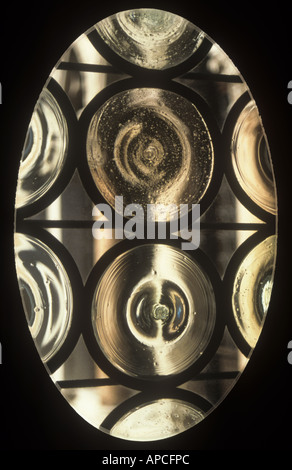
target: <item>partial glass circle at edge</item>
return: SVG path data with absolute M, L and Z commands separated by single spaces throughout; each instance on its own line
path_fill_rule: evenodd
M 233 287 L 232 302 L 233 315 L 238 329 L 250 348 L 254 348 L 257 342 L 262 329 L 269 305 L 273 284 L 276 250 L 276 235 L 272 235 L 260 243 L 254 248 L 250 252 L 244 259 L 240 265 L 237 271 Z
M 193 24 L 179 16 L 172 13 L 156 9 L 142 9 L 144 8 L 120 12 L 105 19 L 95 26 L 99 34 L 109 47 L 118 55 L 131 63 L 147 69 L 158 70 L 163 70 L 178 65 L 187 59 L 198 49 L 202 42 L 204 35 Z
M 274 177 L 271 159 L 267 140 L 263 128 L 258 109 L 254 101 L 250 101 L 241 112 L 234 127 L 231 146 L 232 164 L 233 169 L 238 182 L 242 188 L 255 204 L 256 204 L 262 209 L 274 215 L 277 213 L 277 203 Z
M 33 203 L 41 198 L 51 187 L 59 175 L 64 165 L 68 146 L 68 130 L 66 120 L 59 105 L 53 95 L 48 89 L 44 88 L 41 93 L 33 113 L 27 134 L 24 147 L 19 169 L 16 197 L 16 207 L 17 209 Z
M 59 351 L 65 340 L 71 324 L 73 308 L 73 296 L 69 279 L 65 270 L 62 264 L 58 258 L 49 247 L 39 240 L 31 236 L 19 233 L 15 233 L 14 237 L 15 249 L 16 269 L 20 292 L 23 305 L 30 332 L 43 362 L 48 362 Z
M 150 403 L 146 403 L 125 415 L 114 425 L 110 431 L 112 436 L 128 440 L 143 441 L 155 441 L 171 437 L 187 430 L 196 425 L 205 418 L 206 413 L 193 405 L 178 399 L 160 398 Z

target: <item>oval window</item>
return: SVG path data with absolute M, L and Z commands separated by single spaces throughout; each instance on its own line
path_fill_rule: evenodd
M 20 163 L 16 196 L 15 259 L 20 292 L 29 330 L 47 372 L 72 408 L 94 427 L 117 438 L 135 441 L 150 441 L 168 438 L 196 426 L 210 414 L 228 394 L 246 367 L 262 331 L 271 298 L 277 250 L 277 197 L 271 156 L 259 109 L 244 79 L 224 51 L 198 27 L 175 14 L 155 9 L 137 9 L 117 13 L 97 23 L 72 44 L 53 69 L 39 96 L 28 127 Z

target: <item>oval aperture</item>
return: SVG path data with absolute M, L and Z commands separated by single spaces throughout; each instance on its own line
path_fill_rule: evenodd
M 251 358 L 267 318 L 272 293 L 277 252 L 277 195 L 271 154 L 260 111 L 246 83 L 229 57 L 199 27 L 170 12 L 145 8 L 119 12 L 94 25 L 70 46 L 53 69 L 34 109 L 20 161 L 15 208 L 15 261 L 20 293 L 29 330 L 43 364 L 61 393 L 76 412 L 97 429 L 118 439 L 137 441 L 151 441 L 169 438 L 200 425 L 228 394 Z

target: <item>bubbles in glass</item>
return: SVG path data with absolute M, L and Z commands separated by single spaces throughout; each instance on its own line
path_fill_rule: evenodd
M 267 142 L 257 107 L 253 100 L 244 107 L 237 121 L 233 131 L 231 151 L 232 153 L 232 164 L 237 179 L 241 187 L 254 202 L 264 210 L 274 215 L 276 214 L 277 208 L 274 178 L 271 160 Z
M 72 320 L 73 302 L 73 296 L 68 276 L 61 262 L 52 250 L 41 241 L 31 236 L 19 233 L 15 233 L 15 249 L 16 269 L 19 287 L 23 305 L 28 325 L 38 351 L 43 361 L 46 362 L 53 357 L 63 344 L 70 326 Z
M 116 437 L 128 440 L 142 441 L 159 440 L 164 438 L 168 438 L 185 431 L 203 420 L 205 416 L 205 412 L 191 404 L 179 399 L 169 398 L 161 398 L 147 403 L 147 402 L 126 414 L 115 424 L 111 430 L 110 434 Z
M 239 331 L 250 347 L 254 348 L 259 338 L 268 309 L 270 301 L 273 284 L 275 259 L 276 253 L 276 235 L 272 235 L 263 241 L 250 251 L 241 264 L 238 269 L 233 286 L 232 301 L 233 314 Z
M 115 94 L 96 111 L 90 123 L 87 136 L 87 158 L 92 178 L 103 197 L 113 206 L 115 195 L 123 195 L 124 204 L 137 203 L 143 206 L 150 204 L 184 204 L 199 203 L 206 192 L 212 177 L 214 162 L 214 151 L 211 137 L 205 121 L 195 105 L 185 98 L 173 92 L 156 88 L 135 88 Z
M 19 169 L 16 197 L 16 209 L 33 203 L 41 198 L 51 187 L 54 183 L 63 167 L 66 158 L 68 143 L 68 134 L 67 123 L 59 105 L 52 94 L 48 89 L 44 88 L 35 107 L 27 133 Z
M 162 376 L 170 376 L 183 372 L 198 360 L 209 344 L 216 323 L 216 307 L 214 291 L 209 278 L 198 263 L 179 249 L 166 245 L 147 244 L 129 250 L 117 257 L 106 269 L 97 285 L 92 301 L 92 324 L 96 340 L 107 359 L 119 370 L 130 376 L 144 379 Z
M 202 42 L 204 37 L 203 33 L 192 24 L 179 16 L 169 12 L 153 9 L 136 9 L 134 10 L 120 12 L 105 19 L 100 22 L 95 26 L 98 32 L 107 45 L 117 54 L 124 59 L 134 64 L 147 69 L 161 70 L 170 68 L 179 64 L 187 59 L 198 49 Z

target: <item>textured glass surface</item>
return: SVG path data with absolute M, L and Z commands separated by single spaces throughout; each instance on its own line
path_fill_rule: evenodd
M 29 328 L 40 355 L 44 361 L 48 361 L 60 348 L 64 341 L 71 322 L 73 302 L 70 282 L 60 260 L 56 256 L 49 247 L 36 238 L 16 232 L 15 237 L 16 269 L 21 296 Z
M 27 134 L 19 170 L 16 198 L 16 207 L 18 208 L 34 202 L 44 195 L 56 180 L 63 166 L 66 156 L 68 141 L 68 135 L 67 124 L 60 108 L 57 102 L 53 96 L 47 89 L 43 89 L 33 113 Z
M 15 212 L 15 247 L 17 276 L 24 310 L 31 335 L 50 378 L 75 412 L 93 427 L 121 440 L 146 441 L 165 439 L 195 427 L 226 398 L 248 363 L 264 324 L 270 302 L 276 255 L 276 235 L 270 237 L 248 252 L 254 232 L 277 233 L 277 201 L 271 160 L 259 109 L 253 101 L 243 109 L 236 107 L 251 94 L 239 71 L 222 49 L 193 24 L 171 13 L 154 9 L 138 9 L 118 13 L 94 25 L 68 48 L 53 69 L 39 97 L 30 122 L 20 163 Z M 199 204 L 198 219 L 180 217 L 180 225 L 164 222 L 178 214 L 179 204 Z M 183 240 L 197 238 L 193 246 L 178 244 L 177 235 Z M 153 214 L 162 225 L 154 227 Z M 200 436 L 200 424 L 192 436 Z M 123 210 L 124 218 L 116 215 Z
M 144 245 L 128 251 L 116 258 L 104 273 L 95 291 L 92 307 L 92 320 L 97 341 L 110 362 L 123 372 L 132 376 L 144 377 L 173 375 L 184 371 L 200 357 L 209 343 L 214 327 L 216 315 L 215 299 L 211 283 L 198 264 L 183 252 L 173 247 L 162 245 Z
M 261 332 L 264 321 L 268 310 L 273 284 L 275 259 L 276 253 L 276 236 L 273 235 L 267 238 L 253 249 L 246 257 L 239 267 L 236 276 L 233 288 L 232 304 L 235 320 L 240 332 L 250 347 L 254 348 Z
M 276 198 L 274 178 L 269 151 L 257 107 L 254 102 L 250 102 L 242 111 L 238 119 L 234 130 L 232 142 L 232 162 L 235 173 L 240 185 L 253 201 L 266 211 L 276 214 Z
M 166 437 L 171 437 L 184 431 L 199 423 L 203 419 L 205 413 L 190 404 L 177 399 L 165 399 L 157 399 L 151 403 L 146 403 L 125 415 L 111 430 L 111 435 L 128 440 L 145 441 L 162 439 Z
M 202 32 L 197 29 L 194 25 L 177 15 L 164 11 L 153 9 L 139 9 L 137 10 L 124 11 L 103 20 L 96 25 L 97 30 L 105 42 L 120 56 L 124 59 L 141 67 L 160 70 L 169 68 L 179 64 L 191 56 L 199 47 L 204 37 Z
M 206 191 L 212 176 L 214 161 L 213 146 L 206 123 L 194 104 L 176 93 L 155 88 L 135 88 L 114 95 L 96 112 L 91 121 L 87 137 L 87 155 L 90 171 L 97 187 L 108 202 L 114 206 L 114 196 L 123 194 L 124 204 L 137 203 L 142 205 L 151 204 L 184 204 L 199 203 Z

